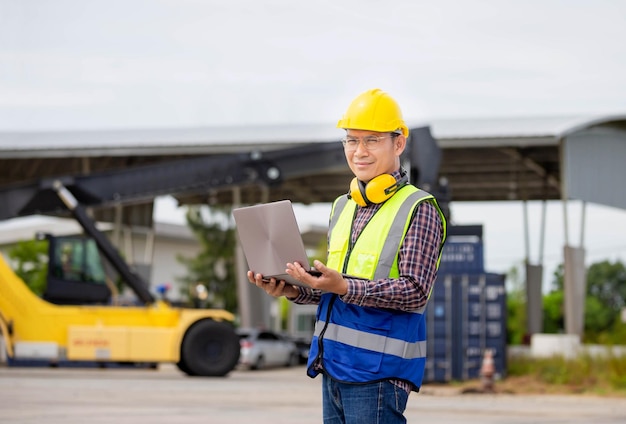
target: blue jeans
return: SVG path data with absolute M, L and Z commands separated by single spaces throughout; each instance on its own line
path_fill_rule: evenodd
M 387 381 L 365 384 L 349 384 L 337 382 L 323 373 L 323 418 L 325 424 L 383 424 L 406 423 L 406 419 L 403 414 L 410 394 Z

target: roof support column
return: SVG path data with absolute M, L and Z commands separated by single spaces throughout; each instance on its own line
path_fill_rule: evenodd
M 586 206 L 583 202 L 583 210 L 581 228 L 581 244 L 578 248 L 570 245 L 569 235 L 567 178 L 565 178 L 568 172 L 567 168 L 568 164 L 566 160 L 567 138 L 561 138 L 560 141 L 562 182 L 561 199 L 563 207 L 564 237 L 564 259 L 563 264 L 564 268 L 564 303 L 565 333 L 582 338 L 584 330 L 584 308 L 586 288 L 585 251 L 582 244 L 584 240 L 585 212 Z
M 543 300 L 542 296 L 543 266 L 543 242 L 545 229 L 546 209 L 546 204 L 545 199 L 542 206 L 542 218 L 540 240 L 538 264 L 531 263 L 530 256 L 530 251 L 528 215 L 528 203 L 525 199 L 523 203 L 524 211 L 525 254 L 526 290 L 526 312 L 527 336 L 543 332 Z

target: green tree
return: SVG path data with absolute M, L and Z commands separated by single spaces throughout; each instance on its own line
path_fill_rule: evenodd
M 593 296 L 587 296 L 585 300 L 584 333 L 585 342 L 596 342 L 601 334 L 605 331 L 609 330 L 615 320 L 615 316 L 610 309 L 606 308 L 599 299 Z
M 555 290 L 543 296 L 543 308 L 544 312 L 543 317 L 543 333 L 562 333 L 564 330 L 564 312 L 563 308 L 564 302 L 564 295 L 563 290 Z
M 19 242 L 8 251 L 8 255 L 11 260 L 16 263 L 15 273 L 20 277 L 35 294 L 42 296 L 46 288 L 47 283 L 46 279 L 48 266 L 48 242 L 45 240 L 29 240 Z
M 231 208 L 223 206 L 218 207 L 212 206 L 210 208 L 206 207 L 190 208 L 187 214 L 187 223 L 200 243 L 202 249 L 196 258 L 179 258 L 177 259 L 187 267 L 187 275 L 179 279 L 186 287 L 186 294 L 191 297 L 197 284 L 203 284 L 208 290 L 208 296 L 205 302 L 207 306 L 223 308 L 234 313 L 237 309 L 237 290 L 235 260 L 236 235 L 230 219 Z
M 507 274 L 507 296 L 506 300 L 507 306 L 507 344 L 522 344 L 524 341 L 524 337 L 527 331 L 526 314 L 526 298 L 524 286 L 524 280 L 521 275 L 519 267 L 513 266 Z
M 587 295 L 596 298 L 602 305 L 610 310 L 616 315 L 626 306 L 626 268 L 623 263 L 617 261 L 613 263 L 606 261 L 593 264 L 589 267 L 587 275 Z
M 608 261 L 604 261 L 590 265 L 587 274 L 587 283 L 585 311 L 585 340 L 591 342 L 598 342 L 602 340 L 612 340 L 611 333 L 619 332 L 621 321 L 621 311 L 626 305 L 626 267 L 619 261 L 612 263 Z
M 564 269 L 561 263 L 554 272 L 549 293 L 543 296 L 543 307 L 544 311 L 543 318 L 543 331 L 546 333 L 559 333 L 563 332 L 564 326 L 564 311 L 563 307 L 564 301 L 564 294 L 563 290 L 564 284 Z

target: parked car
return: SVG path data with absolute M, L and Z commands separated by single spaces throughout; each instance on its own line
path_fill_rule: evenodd
M 298 348 L 294 342 L 289 340 L 281 335 L 271 331 L 253 329 L 241 328 L 236 331 L 239 333 L 241 351 L 239 363 L 242 365 L 251 369 L 259 369 L 272 366 L 293 366 L 299 364 L 300 356 Z

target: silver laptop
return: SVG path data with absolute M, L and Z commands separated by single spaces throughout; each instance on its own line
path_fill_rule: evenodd
M 233 214 L 236 225 L 237 233 L 249 267 L 255 273 L 259 273 L 268 279 L 272 277 L 278 281 L 283 280 L 290 284 L 306 287 L 308 286 L 285 273 L 287 263 L 298 262 L 313 275 L 319 275 L 319 272 L 312 268 L 306 253 L 291 202 L 287 200 L 280 201 L 233 209 Z

